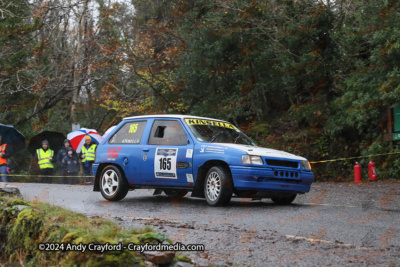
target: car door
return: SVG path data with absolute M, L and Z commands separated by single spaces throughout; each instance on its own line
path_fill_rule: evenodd
M 141 165 L 140 166 L 141 145 L 143 133 L 145 129 L 147 124 L 147 120 L 142 120 L 138 121 L 129 121 L 120 127 L 117 131 L 108 141 L 108 150 L 106 158 L 108 162 L 116 164 L 120 166 L 123 170 L 127 179 L 128 183 L 133 185 L 139 183 L 141 175 L 140 171 Z
M 151 128 L 148 140 L 147 145 L 142 147 L 142 153 L 141 174 L 142 182 L 148 185 L 165 186 L 185 186 L 193 183 L 193 169 L 192 165 L 193 147 L 193 142 L 186 132 L 179 119 L 155 119 Z

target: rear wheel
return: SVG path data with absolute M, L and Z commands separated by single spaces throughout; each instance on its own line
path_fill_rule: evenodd
M 277 204 L 282 205 L 287 205 L 292 203 L 296 197 L 298 195 L 294 194 L 289 196 L 277 197 L 271 198 L 272 201 Z
M 120 171 L 116 166 L 111 165 L 108 166 L 102 171 L 100 179 L 100 189 L 102 196 L 106 199 L 110 201 L 118 201 L 122 199 L 128 194 L 129 186 L 126 180 L 123 176 Z
M 174 197 L 181 198 L 185 196 L 188 192 L 188 190 L 182 189 L 165 189 L 163 190 L 166 195 L 170 197 Z
M 228 205 L 232 196 L 233 188 L 232 180 L 229 172 L 223 168 L 219 166 L 211 167 L 206 176 L 204 186 L 204 192 L 207 203 L 212 206 L 223 206 Z

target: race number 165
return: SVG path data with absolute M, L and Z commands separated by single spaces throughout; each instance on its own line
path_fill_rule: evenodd
M 160 165 L 160 170 L 171 170 L 171 158 L 161 158 L 159 159 Z

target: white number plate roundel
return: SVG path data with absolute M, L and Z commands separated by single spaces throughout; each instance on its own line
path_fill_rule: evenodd
M 164 178 L 177 179 L 176 164 L 177 160 L 178 150 L 177 148 L 157 148 L 155 155 L 154 162 L 154 167 L 155 177 L 158 178 Z

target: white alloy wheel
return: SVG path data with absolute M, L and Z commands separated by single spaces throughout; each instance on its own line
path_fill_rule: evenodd
M 208 175 L 207 180 L 206 189 L 208 198 L 212 201 L 216 201 L 218 198 L 220 194 L 221 190 L 221 179 L 219 175 L 215 170 L 214 172 L 212 172 Z
M 100 176 L 100 192 L 104 198 L 110 201 L 118 201 L 124 198 L 127 194 L 129 190 L 129 185 L 122 172 L 118 167 L 113 165 L 110 165 L 105 167 Z
M 233 187 L 232 178 L 228 167 L 219 166 L 215 166 L 210 168 L 206 175 L 204 185 L 204 193 L 207 203 L 212 206 L 224 206 L 229 204 L 233 191 Z
M 102 184 L 102 188 L 104 192 L 107 196 L 112 196 L 117 192 L 119 184 L 118 181 L 119 178 L 117 174 L 114 170 L 109 170 L 104 173 L 101 182 Z

